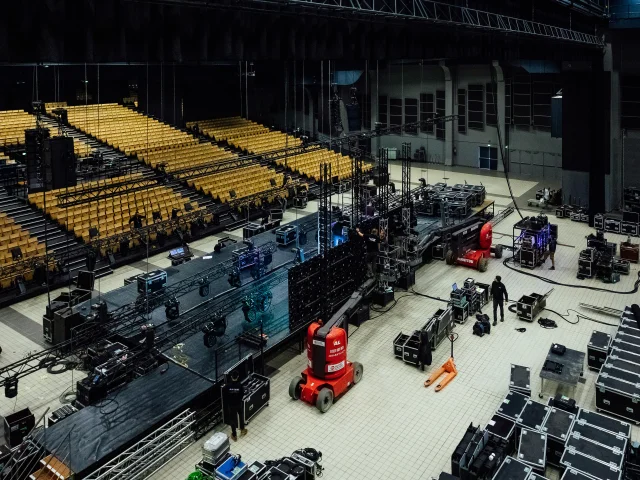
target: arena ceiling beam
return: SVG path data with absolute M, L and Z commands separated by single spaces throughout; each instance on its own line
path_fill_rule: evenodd
M 549 40 L 600 48 L 604 47 L 604 38 L 600 35 L 590 34 L 511 16 L 430 0 L 288 0 L 284 2 L 280 0 L 249 0 L 232 4 L 234 9 L 259 10 L 261 7 L 265 9 L 298 9 L 307 14 L 321 16 L 345 14 L 353 20 L 356 15 L 360 15 L 365 19 L 391 19 L 423 22 L 446 27 L 461 27 L 471 30 L 480 30 L 511 35 L 542 38 Z M 152 3 L 210 8 L 229 8 L 229 3 L 223 0 L 137 0 Z

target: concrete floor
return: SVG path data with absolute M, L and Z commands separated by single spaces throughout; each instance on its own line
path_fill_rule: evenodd
M 471 335 L 472 320 L 456 328 L 459 338 L 454 345 L 458 376 L 442 393 L 424 388 L 423 383 L 430 371 L 443 363 L 450 355 L 448 341 L 435 351 L 432 366 L 424 374 L 393 357 L 392 341 L 400 331 L 411 332 L 420 327 L 443 303 L 398 290 L 396 297 L 397 303 L 385 313 L 372 312 L 372 319 L 350 333 L 349 360 L 364 363 L 364 379 L 326 414 L 320 414 L 315 408 L 290 399 L 287 392 L 290 380 L 306 367 L 306 356 L 299 355 L 281 364 L 271 378 L 271 403 L 249 425 L 249 435 L 232 444 L 232 451 L 247 461 L 281 458 L 302 447 L 312 447 L 322 451 L 326 479 L 404 478 L 428 479 L 450 469 L 450 456 L 469 424 L 485 426 L 507 393 L 511 363 L 529 366 L 532 372 L 532 390 L 537 393 L 540 386 L 538 374 L 550 344 L 554 341 L 584 352 L 593 329 L 613 333 L 617 319 L 588 313 L 609 325 L 583 320 L 573 325 L 547 311 L 543 314 L 557 321 L 559 328 L 549 330 L 517 320 L 516 315 L 505 311 L 505 321 L 483 338 Z M 487 272 L 483 273 L 435 261 L 417 271 L 415 291 L 446 299 L 453 283 L 461 284 L 469 276 L 488 284 L 500 274 L 512 300 L 533 292 L 544 293 L 554 288 L 548 300 L 548 307 L 563 314 L 582 302 L 621 309 L 638 297 L 552 285 L 509 269 L 500 261 L 492 260 Z M 38 334 L 47 296 L 39 296 L 0 311 L 1 367 L 44 345 Z M 555 271 L 547 271 L 548 264 L 533 272 L 563 283 L 604 287 L 619 292 L 630 290 L 638 271 L 638 265 L 616 285 L 604 285 L 596 280 L 576 280 L 578 254 L 586 245 L 585 236 L 593 231 L 586 225 L 559 218 L 559 241 Z M 20 381 L 20 396 L 15 399 L 0 398 L 0 414 L 5 415 L 28 405 L 38 417 L 47 407 L 58 408 L 61 392 L 74 386 L 80 374 L 71 372 L 53 376 L 41 371 Z M 497 211 L 512 203 L 503 175 L 470 169 L 446 169 L 426 165 L 412 168 L 412 182 L 417 184 L 419 177 L 435 184 L 447 177 L 446 183 L 484 183 Z M 161 480 L 184 480 L 200 459 L 203 439 L 185 450 L 152 477 Z M 511 187 L 524 216 L 537 213 L 526 206 L 526 199 L 534 198 L 538 183 L 523 179 L 511 179 Z M 122 285 L 122 280 L 144 270 L 142 265 L 124 267 L 98 282 L 96 288 L 104 292 Z M 586 383 L 578 386 L 576 400 L 584 408 L 595 409 L 594 373 L 585 371 Z M 511 225 L 520 218 L 514 213 L 495 228 L 494 243 L 511 244 Z M 204 252 L 212 250 L 217 238 L 210 237 L 193 243 L 192 247 Z M 165 253 L 148 259 L 151 265 L 162 268 L 168 266 Z M 400 165 L 391 164 L 391 179 L 400 185 Z M 607 233 L 608 241 L 621 242 L 624 237 Z M 296 212 L 289 210 L 284 219 L 289 221 L 295 218 Z M 556 478 L 558 473 L 548 468 L 547 477 Z M 638 439 L 639 429 L 633 427 L 633 438 Z M 576 321 L 575 313 L 569 312 L 571 323 Z M 220 426 L 219 430 L 229 433 L 228 427 Z M 554 395 L 554 390 L 547 390 L 545 396 Z M 524 334 L 514 330 L 525 326 Z M 310 204 L 307 211 L 315 210 L 315 204 Z

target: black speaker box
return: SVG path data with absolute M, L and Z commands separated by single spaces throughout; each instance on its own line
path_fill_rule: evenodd
M 73 140 L 71 137 L 57 136 L 44 140 L 44 148 L 43 163 L 45 190 L 63 188 L 76 185 L 76 158 L 74 152 Z

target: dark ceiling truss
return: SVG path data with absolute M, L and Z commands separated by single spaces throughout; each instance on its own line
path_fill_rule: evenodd
M 321 16 L 346 13 L 351 16 L 358 15 L 371 19 L 398 19 L 428 22 L 435 25 L 461 27 L 473 30 L 481 30 L 512 35 L 543 38 L 548 40 L 565 42 L 594 47 L 604 47 L 604 38 L 600 35 L 590 34 L 502 14 L 429 0 L 288 0 L 284 2 L 280 0 L 244 0 L 230 3 L 222 0 L 133 0 L 148 3 L 189 6 L 204 8 L 227 8 L 251 10 L 270 9 L 276 8 L 283 12 L 287 9 L 297 8 L 312 15 Z

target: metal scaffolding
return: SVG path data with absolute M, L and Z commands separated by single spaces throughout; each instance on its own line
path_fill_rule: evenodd
M 85 480 L 109 480 L 122 479 L 133 480 L 151 478 L 152 474 L 187 447 L 194 441 L 193 427 L 195 414 L 189 410 L 184 411 L 118 456 L 86 477 Z
M 428 0 L 289 0 L 287 4 L 295 6 L 310 7 L 317 11 L 326 10 L 341 11 L 394 18 L 400 18 L 425 21 L 436 24 L 455 26 L 491 31 L 529 36 L 543 37 L 547 39 L 604 47 L 603 37 L 528 20 L 490 12 Z M 257 3 L 265 0 L 253 0 Z
M 220 0 L 146 0 L 147 2 L 174 5 L 184 4 L 209 8 L 230 8 L 245 10 L 261 10 L 276 9 L 280 12 L 286 7 L 297 7 L 310 15 L 334 16 L 339 13 L 343 13 L 351 19 L 357 13 L 375 20 L 389 19 L 410 20 L 418 20 L 442 26 L 457 26 L 471 29 L 545 38 L 556 41 L 569 42 L 597 47 L 605 47 L 602 36 L 584 33 L 547 24 L 480 10 L 428 0 L 289 0 L 285 2 L 281 0 L 251 0 L 231 3 Z M 581 0 L 582 5 L 588 2 Z M 576 1 L 570 3 L 575 6 Z

